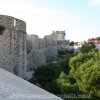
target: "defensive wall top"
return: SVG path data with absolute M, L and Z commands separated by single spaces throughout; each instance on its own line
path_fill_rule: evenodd
M 10 16 L 4 15 L 0 15 L 0 30 L 2 30 L 8 28 L 15 29 L 21 31 L 26 32 L 26 23 L 25 22 L 21 20 Z

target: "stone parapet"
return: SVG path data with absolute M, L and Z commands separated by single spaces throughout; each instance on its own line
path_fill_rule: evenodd
M 26 23 L 23 21 L 10 16 L 0 15 L 0 67 L 1 67 L 23 78 L 25 78 L 26 68 Z
M 0 27 L 11 28 L 22 31 L 26 32 L 26 23 L 23 21 L 19 19 L 17 19 L 13 17 L 4 15 L 0 15 Z

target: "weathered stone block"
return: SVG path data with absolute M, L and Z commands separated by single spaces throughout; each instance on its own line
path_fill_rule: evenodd
M 26 68 L 26 23 L 23 21 L 10 16 L 8 16 L 0 15 L 0 67 L 1 67 L 19 76 L 23 78 L 25 78 Z

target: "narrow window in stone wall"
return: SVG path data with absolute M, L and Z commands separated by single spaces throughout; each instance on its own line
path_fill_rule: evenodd
M 16 19 L 14 19 L 14 26 L 16 26 Z
M 3 35 L 3 30 L 4 32 L 5 28 L 4 26 L 0 26 L 0 35 Z
M 0 35 L 4 34 L 2 33 L 4 32 L 0 31 Z

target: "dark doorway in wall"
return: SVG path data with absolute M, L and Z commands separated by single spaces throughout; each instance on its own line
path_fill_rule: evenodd
M 3 35 L 3 32 L 6 28 L 4 26 L 0 26 L 0 35 Z

